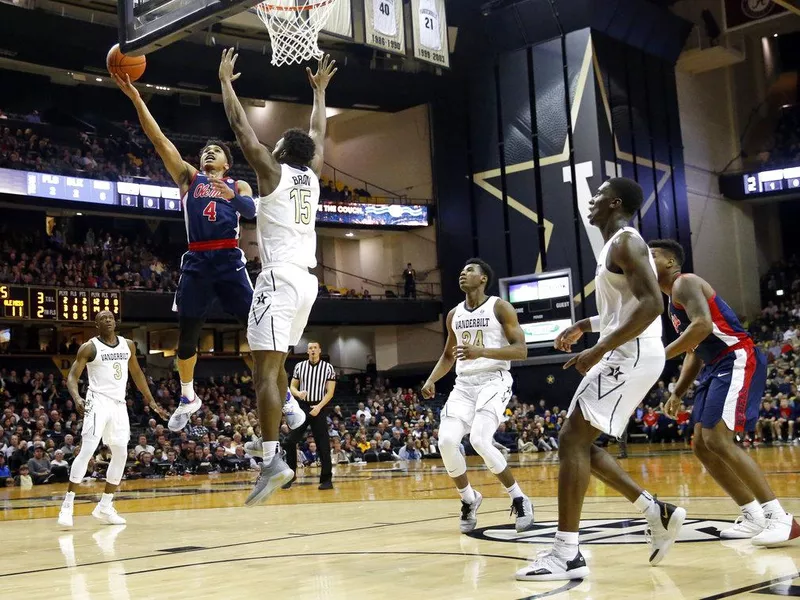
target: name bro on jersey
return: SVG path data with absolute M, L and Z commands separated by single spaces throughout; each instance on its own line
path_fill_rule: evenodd
M 221 196 L 220 192 L 214 189 L 213 185 L 210 183 L 198 183 L 195 187 L 193 193 L 193 198 L 218 198 L 229 203 L 229 201 Z M 210 201 L 204 209 L 202 214 L 210 221 L 216 221 L 216 201 Z M 234 185 L 234 180 L 230 178 L 226 178 L 222 180 L 229 185 Z

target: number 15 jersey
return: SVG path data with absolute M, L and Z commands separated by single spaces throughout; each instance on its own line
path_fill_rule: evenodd
M 509 345 L 502 326 L 495 314 L 495 307 L 500 298 L 490 295 L 481 305 L 471 310 L 467 308 L 465 302 L 460 303 L 455 309 L 451 325 L 458 345 L 471 345 L 489 348 L 500 348 Z M 510 361 L 506 361 L 486 358 L 479 358 L 471 360 L 456 360 L 456 372 L 458 376 L 501 370 L 509 370 L 511 365 Z
M 256 200 L 256 212 L 260 258 L 263 268 L 292 264 L 305 269 L 312 269 L 317 266 L 315 222 L 320 196 L 320 185 L 316 174 L 308 167 L 294 167 L 282 163 L 280 184 L 269 196 L 261 197 Z

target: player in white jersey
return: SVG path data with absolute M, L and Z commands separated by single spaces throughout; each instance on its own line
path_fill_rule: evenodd
M 440 18 L 436 0 L 419 0 L 419 18 L 420 40 L 421 45 L 431 50 L 438 51 L 442 49 L 442 38 L 440 26 Z
M 85 475 L 90 461 L 101 440 L 111 448 L 112 456 L 107 470 L 105 490 L 92 515 L 103 523 L 115 525 L 125 524 L 125 519 L 118 515 L 112 503 L 114 494 L 120 484 L 127 458 L 127 445 L 131 434 L 126 403 L 126 390 L 129 372 L 137 387 L 154 411 L 166 421 L 170 416 L 154 400 L 144 375 L 137 361 L 133 342 L 117 335 L 115 331 L 115 318 L 110 311 L 101 311 L 96 318 L 96 325 L 99 331 L 98 335 L 82 345 L 68 374 L 67 386 L 78 411 L 83 417 L 80 450 L 71 467 L 67 493 L 59 513 L 58 524 L 63 527 L 72 527 L 75 492 Z M 79 379 L 85 368 L 88 369 L 88 388 L 85 400 L 79 393 Z
M 521 533 L 533 527 L 533 507 L 518 485 L 502 453 L 493 444 L 493 437 L 504 416 L 504 412 L 512 394 L 511 361 L 527 358 L 527 345 L 514 308 L 507 302 L 495 296 L 487 296 L 485 290 L 491 283 L 493 275 L 490 266 L 480 259 L 474 258 L 467 261 L 459 277 L 460 289 L 465 292 L 465 300 L 449 312 L 447 319 L 447 339 L 441 356 L 422 389 L 423 396 L 430 400 L 435 394 L 435 383 L 450 371 L 455 362 L 457 376 L 455 385 L 440 415 L 439 446 L 444 464 L 462 499 L 460 529 L 463 534 L 472 531 L 477 523 L 477 513 L 483 497 L 471 487 L 466 472 L 466 462 L 460 451 L 461 440 L 467 433 L 472 446 L 503 485 L 512 500 L 512 512 L 516 514 L 516 530 Z
M 257 279 L 249 318 L 247 335 L 254 362 L 254 379 L 262 438 L 263 461 L 260 474 L 245 504 L 251 506 L 265 499 L 295 475 L 277 453 L 283 402 L 288 389 L 285 361 L 289 348 L 298 343 L 308 320 L 318 289 L 317 279 L 308 270 L 316 266 L 316 245 L 315 222 L 320 190 L 319 178 L 324 162 L 324 144 L 326 128 L 325 94 L 327 86 L 337 70 L 327 54 L 319 62 L 317 72 L 305 69 L 315 96 L 309 132 L 298 129 L 286 130 L 271 154 L 259 141 L 231 85 L 241 74 L 233 74 L 237 56 L 232 48 L 223 52 L 219 71 L 226 114 L 245 157 L 257 175 L 260 197 L 256 201 L 256 214 L 262 270 Z
M 578 532 L 582 507 L 591 474 L 622 494 L 645 516 L 650 530 L 651 566 L 661 562 L 676 538 L 686 515 L 685 509 L 657 500 L 637 484 L 604 449 L 593 444 L 600 433 L 620 437 L 628 424 L 630 416 L 660 376 L 665 362 L 660 319 L 663 309 L 655 266 L 647 245 L 636 230 L 626 225 L 641 207 L 643 199 L 642 189 L 634 180 L 615 178 L 602 184 L 590 202 L 589 222 L 600 229 L 606 243 L 599 254 L 595 280 L 598 316 L 582 320 L 559 334 L 555 341 L 555 349 L 567 352 L 587 332 L 600 332 L 599 342 L 565 362 L 564 369 L 574 366 L 584 377 L 574 396 L 559 438 L 558 528 L 552 549 L 539 555 L 533 563 L 517 572 L 516 577 L 521 580 L 564 580 L 585 578 L 590 572 L 578 547 Z
M 373 6 L 373 28 L 378 32 L 384 35 L 391 36 L 397 36 L 397 22 L 395 0 L 372 0 Z

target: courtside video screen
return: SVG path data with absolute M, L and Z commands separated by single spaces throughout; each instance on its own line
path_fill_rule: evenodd
M 500 296 L 512 304 L 517 313 L 520 324 L 525 334 L 526 343 L 529 348 L 550 346 L 559 333 L 574 323 L 574 308 L 571 275 L 570 269 L 553 272 L 523 275 L 499 280 Z

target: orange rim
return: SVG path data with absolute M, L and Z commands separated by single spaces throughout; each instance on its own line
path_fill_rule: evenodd
M 300 7 L 301 6 L 283 6 L 264 3 L 260 4 L 260 6 L 263 10 L 284 12 L 289 11 L 304 11 L 325 6 L 336 1 L 334 0 L 322 0 L 324 1 L 317 2 Z

